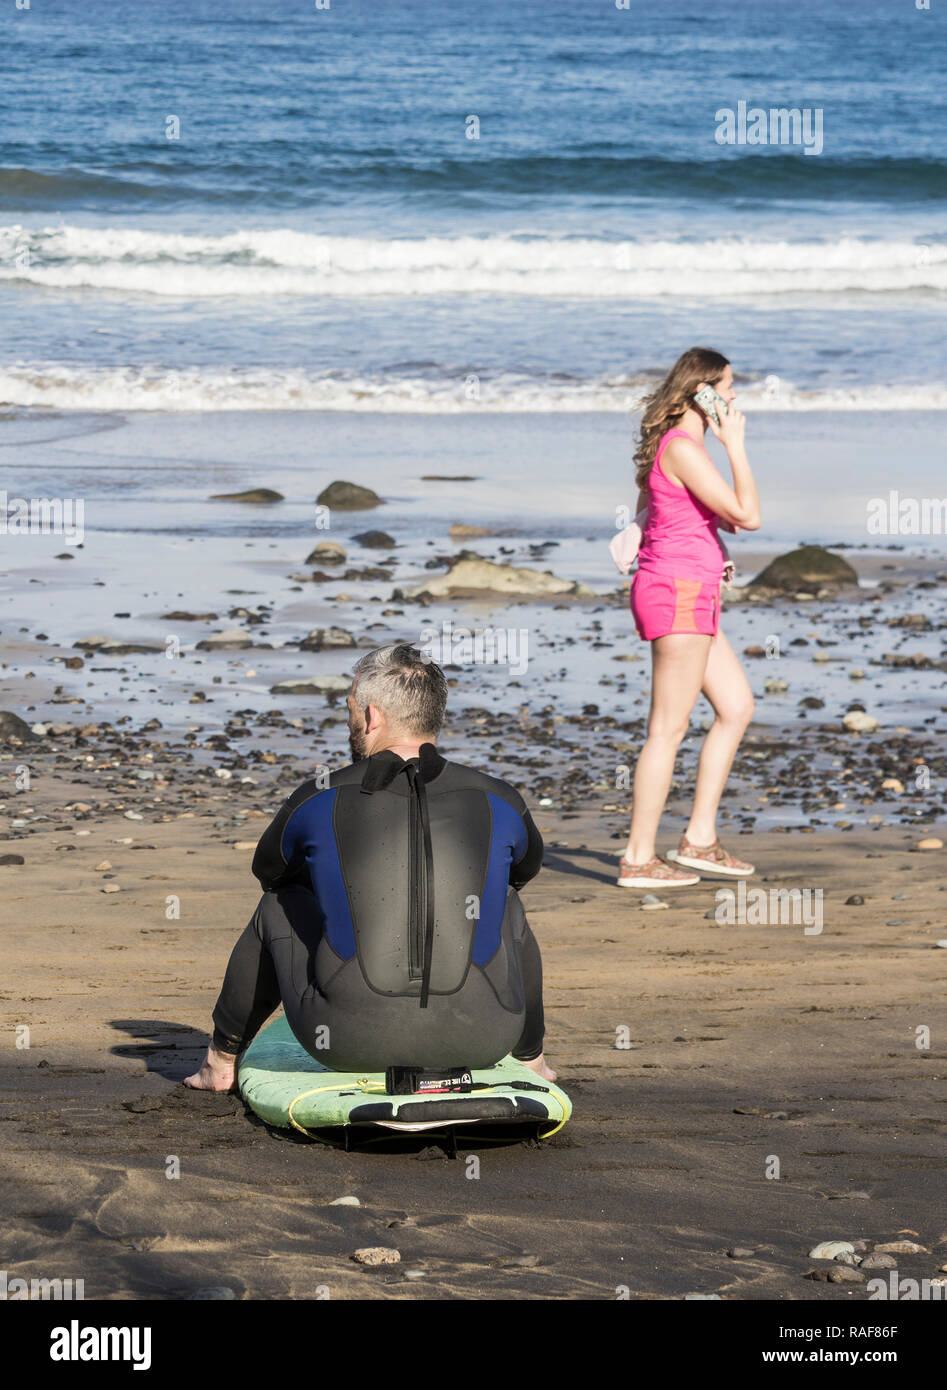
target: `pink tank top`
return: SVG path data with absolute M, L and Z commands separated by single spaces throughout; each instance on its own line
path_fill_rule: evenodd
M 693 438 L 681 429 L 671 429 L 662 436 L 648 479 L 648 515 L 638 555 L 639 570 L 671 577 L 699 579 L 703 582 L 716 582 L 721 578 L 725 561 L 717 536 L 718 516 L 684 486 L 670 482 L 661 468 L 661 458 L 668 443 L 675 437 Z

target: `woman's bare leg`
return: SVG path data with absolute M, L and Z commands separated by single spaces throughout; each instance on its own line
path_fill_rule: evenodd
M 655 856 L 655 838 L 670 786 L 678 747 L 687 730 L 690 715 L 702 686 L 712 637 L 700 634 L 670 634 L 652 641 L 652 684 L 648 734 L 638 759 L 634 779 L 632 820 L 625 857 L 631 864 L 645 864 Z
M 719 804 L 737 749 L 754 712 L 753 695 L 744 670 L 724 633 L 720 630 L 711 643 L 701 690 L 712 705 L 716 717 L 706 736 L 700 755 L 693 808 L 685 834 L 691 844 L 701 847 L 710 846 L 717 838 L 716 821 Z

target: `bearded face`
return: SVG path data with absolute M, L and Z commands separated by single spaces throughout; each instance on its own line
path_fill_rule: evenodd
M 353 701 L 349 705 L 349 716 L 348 723 L 350 752 L 353 764 L 362 760 L 367 756 L 366 729 L 366 718 L 365 713 L 357 708 Z

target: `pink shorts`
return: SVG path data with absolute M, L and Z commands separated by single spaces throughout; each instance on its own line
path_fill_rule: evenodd
M 674 578 L 638 569 L 633 578 L 630 590 L 630 605 L 639 637 L 649 641 L 674 633 L 716 635 L 719 628 L 720 580 L 708 582 L 695 579 Z

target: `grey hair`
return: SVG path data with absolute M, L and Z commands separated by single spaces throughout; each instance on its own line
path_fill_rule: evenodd
M 358 661 L 354 669 L 355 682 L 353 694 L 357 704 L 363 710 L 372 704 L 380 710 L 394 729 L 414 735 L 438 735 L 444 720 L 448 689 L 443 671 L 434 662 L 424 659 L 416 648 L 403 643 L 383 646 L 368 652 Z

